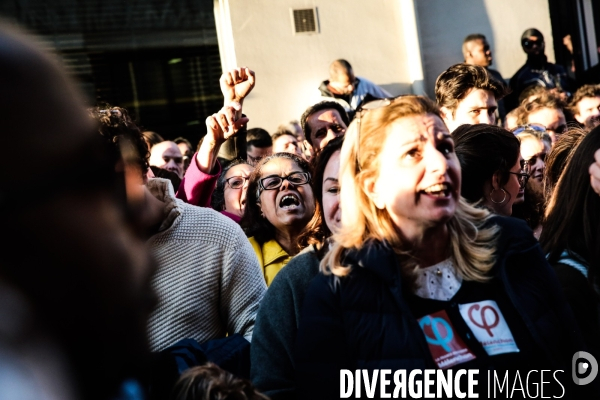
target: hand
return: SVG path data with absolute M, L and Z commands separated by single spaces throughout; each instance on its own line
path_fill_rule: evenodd
M 255 85 L 255 73 L 247 67 L 240 68 L 236 68 L 224 73 L 220 79 L 220 83 L 221 91 L 224 97 L 225 105 L 226 106 L 231 102 L 243 103 L 243 99 L 251 92 Z
M 249 122 L 249 118 L 246 117 L 236 118 L 236 113 L 241 110 L 241 106 L 238 102 L 233 102 L 222 108 L 219 112 L 214 114 L 206 119 L 207 135 L 206 140 L 210 141 L 211 143 L 219 145 L 231 137 L 236 135 L 245 124 Z
M 590 177 L 590 182 L 593 189 L 596 193 L 600 195 L 600 149 L 595 152 L 595 162 L 591 165 L 589 169 Z

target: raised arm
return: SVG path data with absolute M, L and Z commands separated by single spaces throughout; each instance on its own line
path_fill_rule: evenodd
M 224 107 L 218 112 L 206 118 L 207 133 L 202 140 L 199 150 L 195 155 L 177 192 L 177 197 L 191 204 L 205 207 L 209 207 L 213 190 L 220 173 L 220 168 L 217 157 L 222 146 L 231 138 L 235 137 L 242 131 L 249 119 L 242 116 L 242 104 L 244 99 L 253 89 L 255 82 L 255 73 L 247 68 L 236 68 L 223 74 L 219 81 L 224 100 Z

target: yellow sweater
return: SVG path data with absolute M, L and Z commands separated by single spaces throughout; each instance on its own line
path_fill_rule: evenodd
M 261 245 L 252 237 L 249 240 L 255 252 L 264 275 L 267 286 L 269 286 L 279 271 L 289 262 L 292 257 L 288 255 L 286 251 L 274 240 L 267 241 Z

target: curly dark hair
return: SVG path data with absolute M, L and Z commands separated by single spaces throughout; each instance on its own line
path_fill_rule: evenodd
M 131 159 L 139 165 L 142 175 L 148 170 L 150 153 L 142 132 L 140 128 L 129 115 L 128 111 L 125 108 L 106 106 L 97 106 L 88 110 L 90 114 L 98 123 L 98 131 L 113 151 L 112 158 L 115 165 L 123 158 L 124 154 L 122 154 L 124 141 L 128 142 L 133 146 L 134 154 L 127 154 Z
M 508 94 L 508 88 L 502 83 L 492 78 L 486 69 L 480 66 L 461 63 L 452 66 L 438 76 L 435 85 L 435 95 L 438 106 L 447 108 L 454 114 L 458 106 L 459 102 L 465 98 L 472 88 L 491 91 L 494 95 L 495 99 L 499 100 Z
M 174 387 L 169 400 L 269 400 L 266 396 L 257 391 L 249 380 L 237 377 L 233 374 L 220 368 L 217 364 L 209 362 L 204 365 L 192 367 L 183 373 Z
M 591 85 L 587 84 L 589 85 L 584 85 L 577 90 L 574 94 L 568 106 L 568 110 L 574 115 L 579 113 L 577 106 L 582 99 L 590 97 L 591 98 L 596 97 L 600 97 L 600 85 Z
M 304 132 L 306 140 L 312 145 L 310 125 L 307 122 L 308 118 L 313 114 L 320 111 L 329 109 L 333 109 L 337 110 L 341 117 L 343 122 L 348 126 L 350 121 L 348 114 L 344 108 L 340 103 L 333 101 L 322 101 L 310 107 L 302 114 L 301 119 L 301 127 Z
M 484 197 L 483 188 L 486 181 L 490 180 L 495 172 L 500 172 L 500 186 L 506 184 L 509 178 L 509 170 L 517 162 L 520 152 L 520 143 L 513 133 L 494 125 L 482 124 L 471 125 L 465 124 L 458 127 L 451 135 L 455 144 L 455 150 L 461 166 L 462 176 L 461 195 L 472 203 L 479 201 Z
M 235 159 L 225 166 L 224 166 L 220 175 L 217 180 L 216 186 L 211 199 L 211 207 L 215 210 L 219 212 L 225 210 L 225 202 L 224 191 L 226 183 L 225 176 L 226 178 L 227 173 L 232 167 L 243 164 L 251 166 L 246 160 L 240 159 Z
M 310 172 L 310 167 L 307 161 L 294 154 L 282 152 L 264 158 L 260 161 L 251 175 L 249 181 L 246 197 L 246 206 L 244 214 L 240 223 L 245 232 L 248 237 L 254 237 L 258 243 L 264 243 L 275 238 L 275 227 L 266 219 L 261 216 L 262 212 L 258 202 L 258 182 L 261 177 L 262 167 L 269 162 L 277 158 L 285 158 L 293 161 L 301 168 L 303 172 Z
M 527 122 L 529 115 L 535 112 L 544 108 L 559 109 L 563 110 L 565 107 L 565 103 L 558 97 L 553 94 L 550 91 L 547 90 L 537 93 L 535 98 L 528 102 L 524 101 L 520 106 L 521 110 L 518 115 L 519 117 L 517 121 L 518 124 L 527 124 Z

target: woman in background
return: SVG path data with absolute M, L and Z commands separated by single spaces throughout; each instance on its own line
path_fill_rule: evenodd
M 581 327 L 587 343 L 596 357 L 600 356 L 598 341 L 600 334 L 600 289 L 599 285 L 600 267 L 600 198 L 590 186 L 589 167 L 594 161 L 594 153 L 600 146 L 600 126 L 581 138 L 567 158 L 565 167 L 555 187 L 548 204 L 546 218 L 540 242 L 559 278 L 568 301 Z
M 329 248 L 327 240 L 339 227 L 341 216 L 339 201 L 340 186 L 338 180 L 340 153 L 343 141 L 343 136 L 329 142 L 319 153 L 313 168 L 313 188 L 317 209 L 313 218 L 301 235 L 299 240 L 311 243 L 308 247 L 290 261 L 274 279 L 261 303 L 256 320 L 251 351 L 251 377 L 254 384 L 273 400 L 293 398 L 295 393 L 295 364 L 293 356 L 293 348 L 299 323 L 300 311 L 309 283 L 319 271 L 319 263 Z

